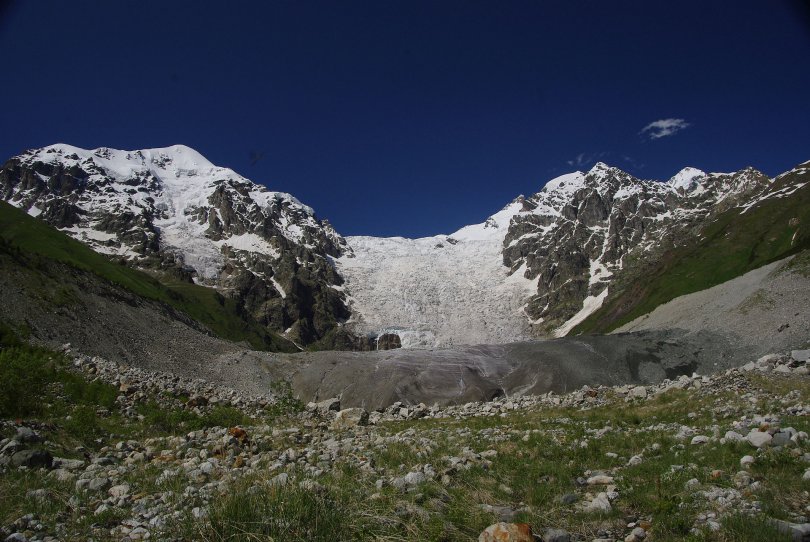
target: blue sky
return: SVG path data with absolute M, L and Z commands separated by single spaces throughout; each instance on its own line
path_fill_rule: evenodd
M 0 155 L 3 160 L 28 148 L 61 142 L 88 148 L 102 146 L 129 149 L 187 144 L 211 159 L 275 190 L 291 192 L 346 234 L 421 236 L 448 232 L 486 218 L 519 194 L 533 194 L 551 177 L 603 161 L 644 178 L 667 179 L 685 165 L 712 171 L 732 171 L 750 165 L 774 175 L 810 158 L 810 17 L 806 1 L 655 1 L 409 1 L 131 2 L 44 1 L 0 3 L 0 102 Z

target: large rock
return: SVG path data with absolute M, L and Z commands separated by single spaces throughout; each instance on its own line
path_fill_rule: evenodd
M 44 450 L 34 449 L 32 450 L 25 450 L 19 451 L 12 455 L 11 460 L 11 464 L 16 467 L 41 468 L 51 468 L 53 461 L 53 457 L 50 452 Z
M 479 535 L 478 542 L 535 542 L 531 527 L 527 524 L 523 523 L 507 523 L 499 522 L 488 527 Z
M 354 427 L 368 425 L 369 414 L 365 409 L 359 408 L 347 408 L 349 409 L 340 410 L 337 414 L 331 425 L 333 430 L 345 430 Z
M 754 429 L 747 435 L 746 439 L 751 445 L 757 448 L 762 448 L 768 446 L 771 442 L 773 438 L 769 433 Z

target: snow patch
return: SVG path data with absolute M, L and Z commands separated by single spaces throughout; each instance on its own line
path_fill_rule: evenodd
M 574 327 L 583 321 L 601 307 L 608 294 L 608 288 L 605 288 L 601 293 L 595 296 L 588 296 L 583 302 L 582 309 L 570 319 L 567 321 L 554 332 L 554 337 L 563 337 L 569 333 Z

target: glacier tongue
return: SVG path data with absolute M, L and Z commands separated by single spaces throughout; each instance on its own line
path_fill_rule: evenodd
M 514 214 L 518 211 L 507 206 L 503 215 L 478 226 L 468 226 L 452 236 L 439 236 L 416 239 L 400 238 L 348 237 L 347 241 L 353 252 L 353 257 L 345 256 L 337 260 L 338 270 L 345 279 L 353 318 L 346 324 L 355 332 L 366 334 L 398 333 L 404 348 L 427 348 L 518 341 L 529 337 L 529 323 L 523 309 L 526 299 L 536 292 L 536 280 L 526 280 L 521 269 L 509 276 L 509 269 L 503 265 L 502 246 L 508 223 L 500 224 L 507 213 Z

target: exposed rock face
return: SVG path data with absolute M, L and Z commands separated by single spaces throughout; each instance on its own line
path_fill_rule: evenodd
M 771 180 L 763 174 L 749 168 L 733 174 L 710 174 L 688 168 L 666 183 L 639 180 L 620 170 L 599 163 L 587 173 L 573 173 L 550 181 L 540 192 L 525 200 L 524 210 L 513 217 L 504 241 L 503 256 L 505 265 L 529 279 L 537 279 L 537 291 L 523 309 L 534 326 L 534 333 L 564 335 L 577 323 L 600 306 L 613 279 L 626 268 L 634 267 L 645 260 L 659 258 L 672 245 L 689 243 L 714 216 L 734 206 L 738 206 L 757 197 L 769 187 Z
M 12 158 L 0 170 L 0 198 L 55 226 L 102 253 L 115 255 L 140 268 L 159 271 L 216 288 L 233 297 L 259 322 L 305 345 L 321 339 L 349 316 L 340 287 L 342 281 L 330 261 L 347 251 L 345 240 L 326 222 L 316 218 L 313 210 L 286 193 L 271 192 L 225 168 L 216 167 L 192 149 L 182 146 L 129 152 L 104 148 L 89 151 L 65 145 L 54 145 Z
M 379 336 L 377 340 L 377 350 L 387 350 L 401 348 L 402 346 L 400 337 L 396 334 L 391 333 L 387 333 Z

